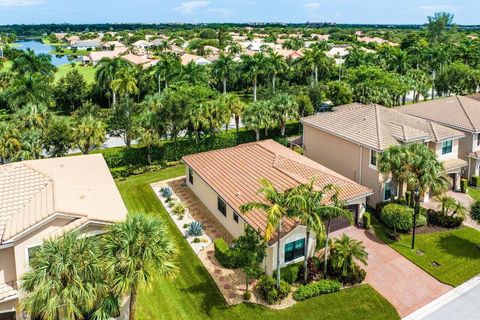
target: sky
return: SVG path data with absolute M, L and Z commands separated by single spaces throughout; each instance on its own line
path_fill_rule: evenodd
M 453 13 L 457 24 L 480 24 L 480 0 L 350 0 L 201 0 L 60 0 L 0 0 L 0 25 L 9 24 L 70 23 L 127 23 L 132 22 L 155 23 L 185 22 L 189 23 L 212 22 L 330 22 L 343 23 L 392 24 L 421 24 L 426 22 L 426 17 L 440 11 Z

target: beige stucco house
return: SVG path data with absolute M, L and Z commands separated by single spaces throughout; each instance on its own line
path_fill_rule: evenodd
M 28 267 L 29 258 L 34 250 L 40 246 L 45 239 L 59 237 L 66 232 L 75 230 L 88 235 L 100 234 L 105 225 L 122 220 L 126 217 L 127 211 L 102 155 L 93 155 L 26 161 L 8 164 L 0 166 L 0 319 L 14 319 L 19 298 L 18 284 Z
M 425 119 L 461 131 L 465 134 L 465 138 L 459 140 L 458 151 L 458 157 L 468 162 L 468 167 L 465 168 L 464 176 L 469 178 L 474 175 L 480 175 L 480 102 L 478 96 L 467 97 L 459 96 L 455 96 L 399 107 L 397 109 L 404 113 Z
M 459 189 L 461 171 L 467 166 L 467 162 L 459 157 L 459 140 L 466 136 L 463 132 L 429 121 L 403 113 L 397 110 L 377 105 L 364 105 L 355 103 L 334 108 L 332 112 L 321 113 L 301 119 L 304 131 L 303 136 L 304 155 L 309 158 L 373 190 L 374 195 L 367 197 L 367 204 L 373 207 L 378 203 L 390 199 L 391 194 L 402 191 L 392 190 L 390 178 L 386 177 L 377 170 L 377 160 L 382 152 L 392 145 L 400 145 L 412 143 L 426 143 L 437 155 L 439 160 L 443 161 L 447 173 L 451 178 L 452 188 Z M 423 199 L 428 202 L 428 193 Z
M 340 188 L 340 197 L 355 214 L 356 223 L 360 220 L 365 208 L 366 197 L 372 194 L 371 190 L 271 140 L 268 140 L 241 145 L 236 147 L 190 155 L 183 158 L 186 165 L 187 184 L 203 203 L 234 238 L 241 236 L 248 225 L 263 235 L 266 227 L 266 214 L 258 210 L 244 215 L 239 208 L 243 203 L 264 201 L 263 196 L 257 193 L 260 186 L 260 179 L 265 178 L 272 182 L 277 189 L 284 190 L 294 187 L 301 183 L 308 183 L 312 178 L 316 178 L 316 187 L 320 188 L 328 184 L 334 184 Z M 282 267 L 303 260 L 305 244 L 305 227 L 294 220 L 288 219 L 282 224 L 280 260 Z M 265 263 L 265 271 L 270 275 L 276 267 L 276 235 L 270 240 Z M 332 230 L 337 230 L 349 225 L 348 221 L 340 219 L 332 223 Z M 315 236 L 312 232 L 308 253 L 313 254 L 315 247 Z

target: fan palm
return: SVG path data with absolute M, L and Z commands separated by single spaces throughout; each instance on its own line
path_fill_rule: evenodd
M 103 239 L 102 247 L 108 260 L 107 264 L 112 276 L 112 285 L 115 292 L 120 295 L 130 295 L 130 320 L 135 320 L 137 295 L 140 287 L 150 285 L 155 275 L 166 277 L 173 277 L 177 271 L 177 267 L 174 261 L 176 254 L 176 248 L 172 238 L 165 227 L 164 222 L 157 217 L 144 214 L 129 214 L 124 222 L 116 223 L 107 227 L 107 231 Z
M 30 271 L 24 274 L 20 286 L 25 295 L 21 301 L 20 308 L 26 311 L 32 319 L 54 320 L 59 319 L 71 320 L 84 319 L 93 313 L 102 314 L 107 318 L 116 316 L 118 312 L 118 302 L 116 298 L 111 296 L 111 291 L 107 284 L 108 276 L 102 267 L 102 255 L 99 251 L 95 237 L 81 237 L 76 233 L 69 233 L 57 240 L 51 239 L 45 240 L 42 246 L 34 252 L 29 262 Z M 99 310 L 103 307 L 109 306 L 110 312 L 106 309 Z
M 222 82 L 223 86 L 223 93 L 226 94 L 227 92 L 227 80 L 232 77 L 235 71 L 235 63 L 232 57 L 223 53 L 221 53 L 218 59 L 213 62 L 212 68 L 212 72 L 214 76 L 218 78 Z
M 20 109 L 15 113 L 15 117 L 19 120 L 22 126 L 26 128 L 31 128 L 44 129 L 46 125 L 47 121 L 50 116 L 50 112 L 48 110 L 44 105 L 40 105 L 34 104 L 29 103 Z
M 280 243 L 283 219 L 291 215 L 290 205 L 289 204 L 288 191 L 284 192 L 277 189 L 271 182 L 266 179 L 261 179 L 260 184 L 261 186 L 257 193 L 262 194 L 266 202 L 252 202 L 241 205 L 240 209 L 242 213 L 247 214 L 254 210 L 259 210 L 266 214 L 267 221 L 264 233 L 265 242 L 269 242 L 276 232 L 277 238 L 276 276 L 277 274 L 276 284 L 278 289 L 280 286 Z
M 341 238 L 335 240 L 332 246 L 332 263 L 336 268 L 341 270 L 343 275 L 347 275 L 349 271 L 354 271 L 355 267 L 355 260 L 361 261 L 365 266 L 367 263 L 368 254 L 364 246 L 361 241 L 356 240 L 352 238 L 346 234 L 342 234 Z

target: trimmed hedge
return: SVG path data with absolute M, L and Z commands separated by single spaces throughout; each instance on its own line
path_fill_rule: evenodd
M 193 139 L 183 138 L 179 138 L 175 141 L 171 140 L 166 141 L 160 146 L 151 146 L 151 157 L 153 162 L 162 164 L 166 162 L 171 162 L 180 161 L 183 156 L 196 153 L 236 146 L 237 145 L 255 141 L 255 131 L 243 129 L 238 132 L 231 130 L 227 132 L 221 132 L 213 137 L 205 137 L 197 141 Z M 147 160 L 147 147 L 134 146 L 130 148 L 115 148 L 105 149 L 97 151 L 102 153 L 106 162 L 110 169 L 129 166 L 135 167 L 148 165 Z M 299 134 L 299 124 L 296 122 L 287 124 L 285 136 L 290 136 Z M 280 131 L 277 127 L 276 129 L 269 130 L 269 138 L 274 139 L 283 144 L 287 144 L 286 139 L 280 136 Z
M 380 220 L 388 227 L 392 229 L 396 229 L 400 231 L 409 231 L 413 225 L 413 216 L 414 210 L 412 208 L 398 204 L 392 203 L 383 207 L 380 216 Z
M 269 304 L 274 304 L 280 301 L 286 297 L 289 293 L 291 289 L 290 285 L 284 281 L 280 281 L 280 287 L 278 290 L 276 287 L 276 281 L 271 277 L 264 275 L 259 280 L 256 285 L 256 289 L 264 300 Z
M 214 240 L 214 248 L 215 256 L 218 261 L 223 267 L 231 269 L 235 269 L 237 267 L 236 265 L 236 261 L 235 256 L 233 252 L 229 246 L 225 241 L 223 238 L 218 238 Z
M 298 301 L 306 300 L 307 299 L 323 294 L 331 293 L 339 291 L 341 287 L 341 283 L 335 280 L 320 280 L 320 281 L 305 285 L 300 286 L 294 293 L 294 299 Z
M 303 264 L 302 262 L 298 263 L 297 263 L 289 265 L 280 269 L 281 270 L 280 274 L 281 280 L 282 280 L 290 284 L 292 284 L 298 280 L 299 276 L 299 271 Z M 276 278 L 276 275 L 277 271 L 275 270 L 272 277 Z
M 478 188 L 479 186 L 480 188 L 480 176 L 472 176 L 471 179 L 471 185 Z
M 461 192 L 463 193 L 467 193 L 468 189 L 468 180 L 466 179 L 461 179 L 460 182 Z
M 371 225 L 371 217 L 369 212 L 364 212 L 362 219 L 363 226 L 365 229 L 369 229 Z
M 444 214 L 440 212 L 436 212 L 432 210 L 428 210 L 428 219 L 431 224 L 446 228 L 457 228 L 461 226 L 464 220 L 463 218 L 456 216 L 451 216 Z

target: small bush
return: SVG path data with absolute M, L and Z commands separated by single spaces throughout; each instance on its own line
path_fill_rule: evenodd
M 180 202 L 179 202 L 177 203 L 176 203 L 172 210 L 172 212 L 176 215 L 180 216 L 185 214 L 185 212 L 186 208 L 184 204 Z
M 307 278 L 307 282 L 311 282 L 320 278 L 323 276 L 322 267 L 320 259 L 318 257 L 314 256 L 315 257 L 309 257 L 307 261 L 307 267 L 308 271 Z M 303 264 L 302 262 L 298 275 L 298 279 L 303 280 L 304 276 L 304 269 Z
M 369 212 L 364 212 L 362 219 L 363 226 L 365 229 L 369 229 L 371 225 L 371 217 Z
M 273 304 L 277 303 L 286 297 L 289 293 L 291 289 L 290 285 L 284 281 L 280 281 L 280 287 L 278 290 L 276 287 L 276 281 L 271 277 L 264 275 L 260 279 L 257 283 L 256 288 L 262 298 L 269 304 Z
M 414 212 L 413 208 L 408 207 L 393 203 L 383 206 L 380 216 L 380 220 L 387 226 L 392 229 L 403 231 L 409 231 L 413 225 L 413 212 Z
M 214 246 L 215 256 L 218 261 L 222 266 L 226 268 L 233 269 L 237 267 L 236 262 L 236 258 L 234 252 L 222 238 L 218 238 L 214 240 Z
M 191 225 L 189 224 L 183 224 L 183 228 L 186 229 Z
M 187 231 L 187 234 L 190 236 L 201 236 L 203 233 L 203 225 L 202 223 L 197 221 L 193 221 L 190 225 Z
M 203 241 L 199 238 L 197 237 L 196 237 L 195 239 L 194 237 L 193 243 L 199 243 Z
M 243 298 L 245 301 L 249 301 L 251 298 L 251 293 L 250 291 L 246 291 L 245 293 L 244 291 Z
M 324 294 L 336 292 L 340 290 L 341 286 L 340 282 L 333 280 L 319 280 L 321 281 L 310 283 L 312 284 L 304 285 L 300 286 L 294 294 L 294 300 L 300 301 L 308 299 L 319 295 Z
M 355 264 L 353 268 L 353 270 L 351 270 L 345 275 L 342 274 L 341 270 L 331 270 L 332 277 L 336 279 L 345 285 L 353 285 L 362 283 L 365 279 L 366 275 L 366 271 L 356 264 Z
M 480 224 L 480 201 L 476 201 L 471 207 L 470 211 L 470 215 L 473 220 L 479 222 Z
M 295 263 L 297 264 L 292 264 L 287 266 L 283 268 L 281 268 L 281 272 L 280 274 L 281 280 L 282 280 L 290 284 L 293 284 L 298 279 L 299 271 L 302 265 L 302 263 Z M 273 274 L 273 277 L 276 278 L 276 269 Z
M 467 193 L 468 189 L 468 180 L 466 179 L 461 179 L 460 184 L 462 194 L 463 193 Z
M 472 176 L 471 179 L 471 185 L 478 188 L 479 186 L 480 188 L 480 176 Z
M 463 218 L 456 216 L 449 216 L 440 212 L 436 212 L 432 210 L 428 210 L 428 219 L 431 224 L 446 228 L 457 228 L 461 226 L 464 220 Z

